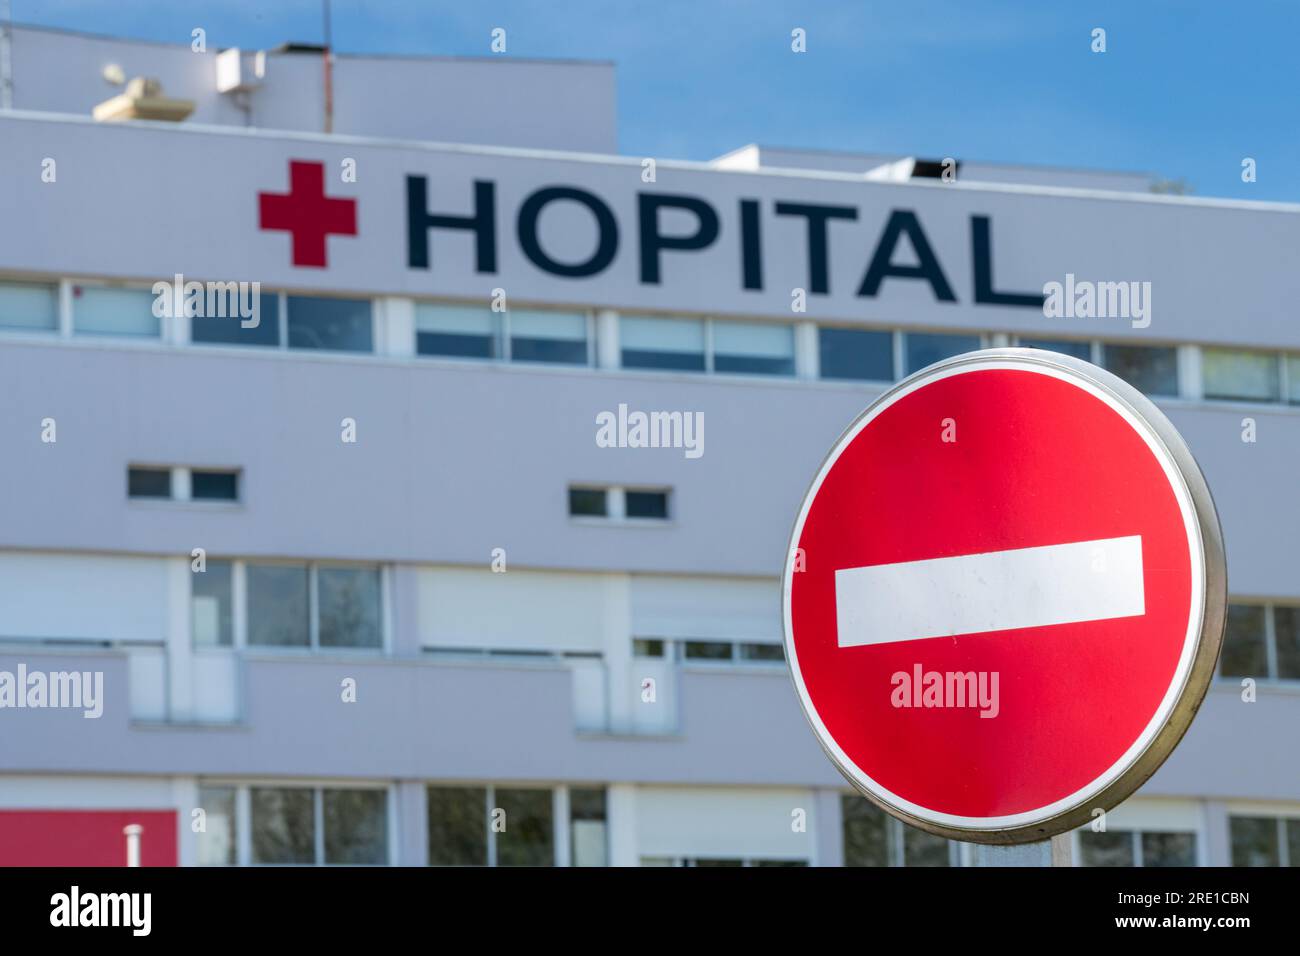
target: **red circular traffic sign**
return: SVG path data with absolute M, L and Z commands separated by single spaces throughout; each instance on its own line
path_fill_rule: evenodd
M 1226 577 L 1218 520 L 1205 481 L 1180 436 L 1159 410 L 1128 384 L 1086 362 L 1040 350 L 996 349 L 960 356 L 923 370 L 889 391 L 863 412 L 836 444 L 811 485 L 795 525 L 783 583 L 786 654 L 802 707 L 825 750 L 859 790 L 900 819 L 951 838 L 996 843 L 1038 841 L 1077 826 L 1128 797 L 1164 760 L 1187 728 L 1211 678 L 1224 626 Z

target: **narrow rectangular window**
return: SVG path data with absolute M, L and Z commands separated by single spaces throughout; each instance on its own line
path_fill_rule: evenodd
M 586 867 L 600 867 L 608 864 L 606 794 L 604 789 L 572 788 L 569 792 L 571 844 L 571 862 L 573 866 Z
M 942 360 L 979 349 L 981 344 L 980 335 L 966 334 L 912 333 L 905 333 L 904 340 L 907 375 L 911 374 Z
M 790 376 L 795 371 L 793 326 L 783 324 L 766 324 L 720 321 L 713 324 L 713 367 L 716 372 L 763 375 Z
M 1287 680 L 1300 680 L 1300 607 L 1292 606 L 1275 606 L 1273 610 L 1274 618 L 1274 629 L 1277 669 L 1276 678 Z M 1299 857 L 1296 865 L 1300 865 Z
M 485 307 L 441 305 L 429 303 L 418 303 L 415 309 L 417 354 L 470 359 L 497 359 L 501 357 L 500 323 L 501 315 Z
M 250 287 L 247 292 L 248 298 L 244 304 L 250 307 L 255 306 L 256 315 L 245 317 L 236 309 L 229 308 L 234 295 L 225 296 L 225 315 L 208 311 L 205 298 L 204 315 L 191 317 L 191 342 L 198 344 L 249 346 L 260 347 L 278 347 L 280 343 L 280 297 L 279 292 L 260 290 L 255 295 Z
M 372 306 L 370 300 L 300 296 L 287 296 L 288 342 L 290 348 L 358 352 L 373 352 Z
M 569 498 L 569 512 L 570 516 L 589 517 L 608 517 L 608 494 L 606 489 L 583 487 L 570 487 L 568 492 Z
M 629 490 L 625 493 L 626 509 L 626 518 L 637 519 L 665 520 L 669 517 L 668 500 L 668 493 L 663 491 Z
M 894 380 L 893 355 L 893 334 L 889 332 L 826 327 L 820 327 L 818 331 L 820 374 L 824 379 L 890 382 Z
M 509 317 L 511 339 L 510 356 L 512 361 L 542 363 L 588 365 L 587 318 L 585 314 L 534 310 L 510 310 Z
M 620 317 L 619 330 L 622 368 L 630 368 L 702 372 L 706 369 L 705 348 L 705 329 L 703 320 L 680 318 L 629 316 Z
M 733 660 L 733 646 L 730 642 L 720 641 L 686 641 L 684 647 L 684 655 L 687 660 Z
M 1227 619 L 1220 659 L 1220 674 L 1225 677 L 1247 677 L 1268 678 L 1267 642 L 1265 626 L 1265 608 L 1260 605 L 1230 604 L 1228 608 Z
M 232 645 L 232 562 L 225 560 L 208 559 L 205 563 L 205 571 L 192 573 L 192 605 L 191 610 L 193 643 L 197 647 L 228 647 Z
M 139 466 L 141 467 L 128 467 L 128 497 L 133 498 L 153 498 L 170 499 L 172 495 L 171 469 Z
M 1202 351 L 1203 396 L 1209 399 L 1232 399 L 1249 401 L 1272 402 L 1280 399 L 1280 360 L 1276 353 L 1246 350 L 1206 347 Z
M 55 284 L 11 282 L 0 282 L 0 328 L 24 331 L 55 331 L 58 327 L 58 288 Z
M 238 501 L 238 473 L 233 471 L 200 470 L 196 469 L 191 471 L 191 500 L 209 500 Z
M 158 338 L 161 333 L 161 319 L 153 314 L 155 296 L 148 290 L 79 285 L 73 287 L 73 328 L 75 333 L 84 334 Z
M 1151 396 L 1178 396 L 1177 350 L 1171 346 L 1144 346 L 1104 344 L 1102 350 L 1104 367 L 1145 394 Z
M 204 829 L 198 834 L 198 865 L 232 865 L 236 863 L 236 792 L 234 787 L 201 786 L 198 795 L 198 805 L 204 812 Z

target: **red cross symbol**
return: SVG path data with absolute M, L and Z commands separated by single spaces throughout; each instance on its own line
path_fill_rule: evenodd
M 291 233 L 293 266 L 326 267 L 326 237 L 331 234 L 356 235 L 356 199 L 327 198 L 324 191 L 324 163 L 292 160 L 290 164 L 290 189 L 288 193 L 259 193 L 260 228 L 264 230 L 287 231 Z

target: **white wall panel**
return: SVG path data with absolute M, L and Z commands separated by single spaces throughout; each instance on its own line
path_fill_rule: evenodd
M 764 580 L 633 575 L 631 593 L 633 635 L 640 637 L 693 638 L 780 644 L 782 638 L 780 611 L 779 582 L 775 579 Z
M 813 794 L 806 789 L 764 789 L 669 787 L 639 787 L 636 802 L 637 826 L 637 851 L 640 857 L 678 857 L 812 859 Z M 807 814 L 807 832 L 792 831 L 792 810 L 803 809 Z
M 163 642 L 167 630 L 168 594 L 165 560 L 153 558 L 25 552 L 0 552 L 0 638 L 68 638 Z
M 618 599 L 611 590 L 609 576 L 600 575 L 512 570 L 500 573 L 487 570 L 436 567 L 418 570 L 418 620 L 422 646 L 562 651 L 603 651 L 606 601 Z

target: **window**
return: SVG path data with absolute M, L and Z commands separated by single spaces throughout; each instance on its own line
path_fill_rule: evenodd
M 236 788 L 203 786 L 199 788 L 199 805 L 204 811 L 205 829 L 198 834 L 198 865 L 232 865 L 236 863 Z
M 191 499 L 196 500 L 218 500 L 235 501 L 238 497 L 238 473 L 231 471 L 214 471 L 193 469 L 191 473 Z
M 1110 371 L 1147 395 L 1160 396 L 1176 396 L 1178 391 L 1177 350 L 1171 346 L 1140 346 L 1103 344 L 1102 349 L 1103 366 Z
M 498 816 L 503 825 L 499 832 L 494 832 L 496 847 L 496 863 L 500 866 L 550 866 L 554 864 L 553 793 L 548 789 L 495 788 L 495 811 L 499 809 L 503 813 Z
M 569 487 L 569 512 L 570 516 L 593 517 L 604 517 L 608 516 L 607 503 L 607 489 L 599 488 Z
M 569 791 L 570 817 L 570 857 L 573 866 L 586 867 L 604 866 L 608 864 L 606 797 L 604 789 L 584 789 L 574 788 Z
M 289 348 L 360 352 L 373 352 L 373 336 L 371 312 L 371 302 L 367 300 L 297 296 L 287 296 L 288 342 Z
M 1196 865 L 1196 837 L 1194 833 L 1186 832 L 1142 832 L 1140 843 L 1143 867 L 1188 867 Z
M 1072 356 L 1087 361 L 1092 362 L 1092 350 L 1091 343 L 1087 341 L 1061 340 L 1030 338 L 1032 339 L 1020 338 L 1017 343 L 1022 347 L 1048 350 Z
M 1079 833 L 1080 865 L 1091 867 L 1126 867 L 1135 865 L 1135 850 L 1132 831 L 1118 831 L 1094 832 L 1087 830 Z
M 385 790 L 369 789 L 357 790 L 327 789 L 321 792 L 324 828 L 324 860 L 325 864 L 382 865 L 387 862 L 387 794 Z
M 665 654 L 665 641 L 661 639 L 634 638 L 633 643 L 633 656 L 643 658 L 663 658 Z
M 1280 605 L 1229 604 L 1224 640 L 1220 658 L 1220 677 L 1250 677 L 1279 680 L 1300 680 L 1300 607 Z
M 1079 830 L 1080 864 L 1089 867 L 1188 867 L 1196 866 L 1196 836 L 1192 832 L 1164 831 L 1109 830 L 1105 832 L 1094 832 L 1090 829 Z
M 1285 377 L 1287 384 L 1285 398 L 1287 402 L 1294 404 L 1300 404 L 1300 354 L 1291 354 L 1284 357 L 1285 367 Z
M 740 659 L 745 661 L 768 662 L 784 662 L 784 649 L 782 644 L 749 643 L 742 643 L 738 646 Z
M 906 825 L 888 815 L 865 798 L 850 794 L 842 794 L 841 801 L 844 866 L 952 866 L 958 862 L 957 845 L 943 838 Z
M 128 498 L 144 498 L 204 501 L 238 501 L 239 474 L 237 470 L 192 469 L 187 467 L 171 467 L 138 465 L 127 467 Z
M 1266 676 L 1268 671 L 1265 619 L 1265 608 L 1261 606 L 1229 604 L 1224 639 L 1220 660 L 1220 673 L 1226 677 L 1250 676 L 1255 677 Z
M 86 286 L 74 285 L 73 290 L 73 325 L 75 333 L 138 337 L 159 337 L 161 333 L 161 320 L 153 313 L 154 295 L 147 290 L 100 286 Z
M 630 489 L 622 487 L 602 487 L 575 485 L 568 488 L 568 507 L 570 517 L 587 518 L 605 518 L 614 521 L 632 520 L 639 521 L 666 521 L 669 517 L 669 490 L 644 489 Z
M 1265 816 L 1234 816 L 1229 817 L 1232 865 L 1242 867 L 1276 866 L 1291 867 L 1300 866 L 1300 818 L 1281 818 Z
M 252 321 L 251 317 L 245 321 L 237 312 L 226 308 L 227 316 L 214 315 L 196 316 L 191 317 L 191 341 L 198 344 L 207 344 L 276 347 L 280 345 L 280 333 L 281 295 L 277 292 L 265 292 L 257 291 L 256 314 L 257 324 L 245 327 L 242 322 Z
M 250 792 L 252 862 L 262 864 L 364 864 L 381 865 L 388 863 L 387 810 L 387 791 L 383 789 L 354 789 L 291 787 L 251 787 Z
M 434 787 L 426 788 L 429 865 L 553 866 L 555 862 L 554 791 L 547 788 L 467 787 Z M 575 788 L 570 797 L 570 842 L 575 851 L 571 860 L 576 865 L 599 865 L 592 862 L 597 856 L 604 860 L 604 791 Z
M 622 368 L 657 369 L 704 372 L 706 368 L 704 322 L 698 319 L 622 316 L 619 322 L 619 331 Z
M 584 365 L 588 364 L 587 319 L 586 314 L 530 310 L 512 310 L 509 314 L 511 361 Z
M 157 498 L 170 499 L 172 495 L 171 469 L 167 468 L 139 467 L 128 467 L 128 498 Z
M 1273 634 L 1275 647 L 1276 675 L 1279 679 L 1300 680 L 1300 607 L 1273 606 L 1272 610 L 1273 614 Z
M 381 588 L 379 569 L 323 566 L 317 570 L 319 629 L 319 643 L 321 647 L 356 647 L 379 648 L 382 644 L 382 630 L 380 600 Z
M 428 844 L 428 861 L 430 865 L 443 866 L 488 865 L 487 789 L 471 787 L 429 787 L 426 796 Z
M 909 332 L 904 334 L 907 375 L 945 359 L 968 352 L 979 350 L 981 346 L 980 335 L 955 334 L 913 333 Z
M 625 495 L 626 507 L 626 517 L 633 519 L 651 519 L 666 520 L 668 516 L 668 492 L 662 491 L 628 490 Z
M 248 617 L 248 644 L 255 646 L 292 646 L 307 647 L 311 645 L 309 622 L 309 571 L 306 565 L 250 564 L 246 570 Z
M 0 282 L 0 328 L 27 331 L 53 331 L 58 329 L 58 287 L 53 284 L 10 282 Z
M 205 570 L 192 573 L 191 627 L 194 646 L 202 647 L 229 647 L 233 644 L 232 620 L 233 568 L 231 562 L 224 560 L 205 560 Z
M 1202 351 L 1203 396 L 1210 399 L 1233 399 L 1251 401 L 1277 401 L 1281 396 L 1280 366 L 1279 357 L 1274 353 L 1255 351 L 1206 347 Z
M 639 862 L 640 867 L 709 867 L 733 868 L 750 867 L 808 867 L 808 861 L 801 859 L 726 858 L 680 857 L 642 857 Z
M 245 568 L 248 611 L 247 632 L 249 646 L 377 649 L 382 646 L 382 589 L 380 568 L 372 566 L 315 565 L 249 562 Z
M 716 372 L 788 376 L 794 374 L 794 338 L 793 327 L 789 325 L 726 322 L 713 322 L 713 367 Z
M 732 660 L 734 653 L 734 645 L 728 642 L 708 641 L 688 641 L 684 641 L 684 656 L 686 660 Z
M 818 331 L 819 359 L 820 376 L 825 379 L 890 382 L 894 380 L 893 333 L 886 331 L 873 331 L 827 327 L 820 327 Z
M 310 864 L 315 862 L 315 852 L 313 791 L 305 788 L 256 788 L 251 789 L 252 837 L 253 862 L 265 864 Z
M 483 307 L 438 305 L 418 302 L 415 313 L 417 354 L 463 358 L 494 359 L 501 358 L 500 314 Z
M 889 835 L 891 818 L 864 798 L 843 794 L 841 798 L 844 866 L 863 867 L 884 867 L 892 865 Z

